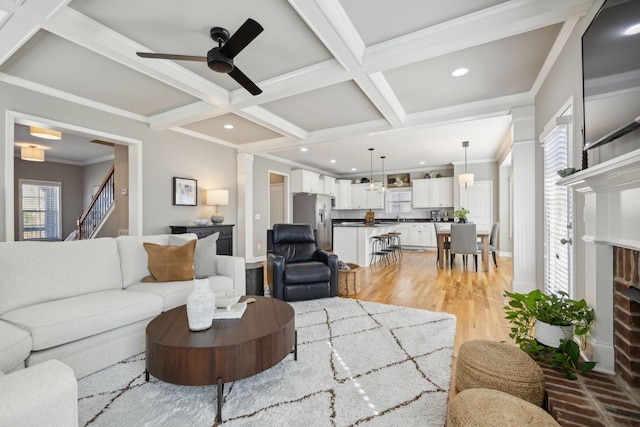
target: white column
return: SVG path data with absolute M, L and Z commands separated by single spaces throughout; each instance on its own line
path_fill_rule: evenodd
M 249 153 L 237 153 L 237 176 L 238 198 L 237 219 L 237 235 L 238 249 L 235 253 L 239 256 L 243 256 L 247 260 L 253 259 L 253 158 L 253 154 Z
M 597 361 L 596 371 L 608 373 L 614 373 L 615 356 L 614 352 L 613 299 L 613 248 L 607 240 L 610 216 L 608 212 L 610 207 L 609 193 L 604 192 L 586 194 L 584 211 L 585 233 L 582 238 L 585 244 L 584 273 L 584 284 L 585 300 L 595 311 L 595 320 L 590 332 L 589 340 L 592 354 L 586 356 L 591 360 Z
M 536 213 L 541 213 L 542 209 L 536 209 L 535 198 L 536 191 L 535 184 L 535 114 L 534 106 L 513 109 L 512 113 L 513 123 L 512 154 L 513 178 L 513 292 L 526 293 L 537 288 L 536 281 Z

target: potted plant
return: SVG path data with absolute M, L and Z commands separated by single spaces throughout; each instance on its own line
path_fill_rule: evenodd
M 504 307 L 507 319 L 512 325 L 511 331 L 509 335 L 521 348 L 535 358 L 542 358 L 550 356 L 552 366 L 560 368 L 568 378 L 575 378 L 575 371 L 588 372 L 595 366 L 595 362 L 579 362 L 580 348 L 573 338 L 577 336 L 583 350 L 586 344 L 585 336 L 589 331 L 594 319 L 594 310 L 588 306 L 584 299 L 578 301 L 569 298 L 568 294 L 564 292 L 549 295 L 542 293 L 539 289 L 525 294 L 505 291 L 505 295 L 510 298 L 508 305 Z
M 459 223 L 466 223 L 467 221 L 467 216 L 470 212 L 465 208 L 461 207 L 460 209 L 454 211 L 454 217 L 457 218 Z

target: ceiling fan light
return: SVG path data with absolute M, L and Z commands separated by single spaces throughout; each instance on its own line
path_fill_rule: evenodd
M 38 127 L 34 126 L 30 126 L 30 135 L 35 137 L 52 140 L 61 140 L 62 136 L 62 132 Z
M 27 161 L 44 162 L 45 158 L 45 150 L 35 146 L 22 146 L 21 149 L 21 159 Z

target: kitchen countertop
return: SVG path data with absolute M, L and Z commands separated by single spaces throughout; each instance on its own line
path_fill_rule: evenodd
M 395 224 L 397 225 L 407 223 L 430 223 L 434 222 L 445 223 L 453 223 L 453 220 L 445 221 L 436 221 L 426 218 L 408 218 L 399 220 L 390 218 L 388 219 L 377 219 L 375 222 L 375 226 L 381 226 Z M 367 226 L 362 219 L 332 219 L 332 226 L 337 227 L 344 226 L 342 227 L 357 226 Z

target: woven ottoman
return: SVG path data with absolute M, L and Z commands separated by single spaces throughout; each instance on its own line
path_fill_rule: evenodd
M 545 383 L 543 371 L 531 357 L 519 348 L 506 343 L 486 340 L 472 340 L 463 343 L 460 347 L 457 358 L 455 376 L 456 388 L 461 391 L 466 389 L 481 388 L 492 389 L 505 392 L 538 406 L 542 406 L 545 392 Z
M 551 427 L 560 426 L 551 415 L 539 407 L 519 398 L 497 390 L 475 388 L 462 391 L 450 400 L 447 409 L 447 427 L 544 427 Z

